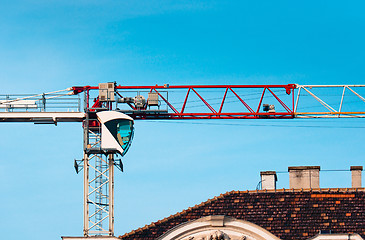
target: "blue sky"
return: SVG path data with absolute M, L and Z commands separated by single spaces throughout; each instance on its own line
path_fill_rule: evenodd
M 1 93 L 39 93 L 62 89 L 77 85 L 96 85 L 100 82 L 115 81 L 121 85 L 193 84 L 364 84 L 365 26 L 364 3 L 360 1 L 343 2 L 337 1 L 140 1 L 2 1 L 0 11 L 0 71 Z M 254 189 L 259 181 L 259 172 L 263 170 L 287 171 L 287 166 L 304 165 L 319 165 L 324 169 L 348 169 L 352 165 L 363 165 L 364 120 L 334 120 L 248 121 L 156 122 L 136 122 L 136 133 L 132 147 L 124 159 L 125 173 L 116 173 L 115 186 L 115 233 L 119 235 L 163 218 L 227 191 Z M 30 124 L 0 124 L 1 137 L 0 178 L 3 186 L 0 201 L 3 216 L 0 221 L 3 236 L 7 239 L 59 239 L 60 235 L 77 236 L 82 235 L 82 176 L 74 174 L 73 159 L 82 159 L 82 128 L 80 123 L 52 126 L 41 126 Z M 346 172 L 321 172 L 321 187 L 350 187 L 350 174 Z M 278 186 L 288 188 L 288 174 L 280 172 Z

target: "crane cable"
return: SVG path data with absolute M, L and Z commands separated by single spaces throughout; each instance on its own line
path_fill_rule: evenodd
M 231 123 L 226 123 L 196 122 L 182 122 L 176 121 L 170 122 L 169 120 L 163 121 L 149 120 L 145 121 L 158 123 L 177 124 L 198 125 L 202 125 L 223 126 L 240 126 L 261 127 L 274 127 L 295 128 L 325 128 L 330 129 L 328 128 L 357 129 L 361 129 L 365 128 L 365 126 L 361 127 L 362 126 L 333 126 L 323 125 L 325 126 L 319 125 L 291 125 L 271 124 L 251 124 Z

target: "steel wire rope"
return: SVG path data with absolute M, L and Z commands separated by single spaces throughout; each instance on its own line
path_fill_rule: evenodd
M 263 93 L 261 92 L 263 91 L 254 93 L 239 95 L 239 92 L 237 91 L 235 91 L 240 97 L 243 96 L 255 95 Z M 222 100 L 222 97 L 217 97 L 213 98 L 208 98 L 204 100 Z M 181 104 L 185 102 L 181 101 L 178 101 L 180 102 L 174 102 L 170 104 Z M 201 100 L 193 100 L 188 102 L 191 102 L 189 103 L 196 102 L 201 102 Z M 235 96 L 227 96 L 229 97 L 225 97 L 228 98 L 238 98 Z
M 351 172 L 351 170 L 349 169 L 326 169 L 322 170 L 319 171 L 323 172 Z M 278 174 L 289 174 L 289 172 L 287 171 L 275 171 L 277 175 Z
M 314 106 L 316 105 L 313 105 L 309 106 L 301 107 L 301 109 L 316 108 L 323 107 L 323 105 L 318 105 Z M 358 101 L 346 101 L 347 105 L 349 103 L 361 103 L 361 102 L 360 98 Z M 339 104 L 338 102 L 336 103 L 332 103 L 332 102 L 330 103 L 326 103 L 328 104 L 332 106 L 332 105 Z M 308 95 L 308 96 L 312 97 L 309 95 Z M 318 104 L 320 104 L 319 101 Z M 353 96 L 356 97 L 358 96 Z M 298 106 L 299 108 L 299 103 Z
M 204 125 L 225 126 L 244 126 L 265 127 L 278 127 L 299 128 L 333 128 L 354 129 L 364 129 L 365 127 L 353 126 L 332 126 L 324 125 L 326 126 L 314 125 L 287 125 L 267 124 L 250 124 L 224 123 L 220 123 L 194 122 L 185 122 L 173 121 L 175 122 L 167 121 L 146 120 L 146 121 L 151 122 L 164 123 L 173 124 L 177 124 L 198 125 Z
M 258 91 L 254 93 L 239 95 L 240 93 L 239 91 L 235 91 L 240 97 L 243 96 L 247 96 L 261 94 L 262 92 L 263 91 Z M 321 94 L 321 96 L 335 96 L 339 97 L 343 95 L 341 94 Z M 300 96 L 305 97 L 313 97 L 308 93 L 305 92 L 300 94 Z M 221 97 L 215 97 L 217 98 L 213 98 L 205 99 L 206 100 L 220 100 L 223 98 Z M 189 101 L 190 103 L 195 102 L 201 102 L 201 100 L 192 100 L 194 101 Z M 179 101 L 181 102 L 174 102 L 170 104 L 180 104 L 184 102 Z M 235 96 L 229 96 L 225 98 L 238 98 Z M 349 96 L 345 96 L 348 97 L 356 97 L 358 96 L 351 95 Z M 281 96 L 286 95 L 282 93 L 281 95 L 277 94 L 277 96 Z M 284 92 L 286 90 L 279 90 L 276 92 L 280 92 L 280 91 Z M 217 91 L 205 91 L 206 92 L 219 92 Z M 251 99 L 244 99 L 247 100 L 253 100 L 253 98 L 249 98 Z M 266 97 L 272 97 L 274 96 L 270 95 Z M 335 103 L 329 103 L 332 104 L 337 104 Z M 168 92 L 172 92 L 174 91 L 170 91 Z M 199 91 L 199 92 L 203 92 L 203 91 Z M 353 101 L 351 102 L 355 102 L 357 101 Z M 220 92 L 222 92 L 221 90 Z
M 201 105 L 186 106 L 185 109 L 195 108 L 200 107 L 207 106 L 203 103 L 199 104 Z M 232 103 L 240 101 L 238 99 L 234 101 L 233 100 L 229 101 L 225 101 L 224 103 Z M 243 100 L 257 100 L 257 98 L 246 98 Z M 200 100 L 195 100 L 193 101 L 189 101 L 189 103 L 194 102 L 203 102 Z M 212 102 L 214 103 L 210 103 L 210 105 L 217 104 L 221 104 L 221 102 Z M 276 94 L 276 96 L 283 96 L 287 93 L 283 93 L 281 94 Z M 265 97 L 267 98 L 274 98 L 274 96 L 270 95 L 268 96 Z M 222 100 L 222 98 L 213 98 L 213 100 Z M 232 96 L 229 98 L 237 98 L 236 96 Z M 207 100 L 211 100 L 209 99 L 204 99 Z M 181 102 L 179 103 L 184 103 L 182 102 Z M 260 97 L 259 95 L 258 97 Z M 174 104 L 176 104 L 175 102 Z
M 312 105 L 310 106 L 300 107 L 300 109 L 316 108 L 323 107 L 322 105 L 316 106 L 317 105 Z M 201 107 L 205 106 L 205 104 L 203 103 L 199 105 L 187 106 L 186 105 L 186 109 Z M 349 103 L 361 103 L 361 100 L 357 101 L 346 101 L 347 105 Z M 303 97 L 309 97 L 314 98 L 309 94 L 304 94 L 300 96 Z M 222 100 L 222 98 L 211 98 L 209 99 L 205 99 L 208 100 Z M 256 98 L 246 98 L 243 100 L 254 100 L 258 98 Z M 192 101 L 189 101 L 189 103 L 197 102 L 201 102 L 201 100 L 196 100 Z M 233 103 L 238 101 L 225 101 L 225 103 Z M 327 104 L 332 105 L 339 104 L 338 102 L 334 103 L 332 102 Z M 275 94 L 278 96 L 284 96 L 285 94 L 286 93 L 283 93 L 279 94 Z M 244 96 L 255 95 L 258 93 L 252 94 L 241 95 Z M 330 95 L 339 97 L 343 95 L 342 94 L 338 94 L 336 95 Z M 269 98 L 273 98 L 275 96 L 270 95 L 265 97 Z M 238 98 L 235 96 L 228 96 L 230 97 L 225 97 L 228 98 Z M 222 102 L 214 102 L 210 104 L 219 104 Z M 345 96 L 348 97 L 358 97 L 356 96 L 350 95 L 352 96 Z M 172 104 L 179 104 L 176 102 Z M 182 103 L 184 102 L 180 102 L 178 103 Z M 320 95 L 323 96 L 325 95 Z
M 240 91 L 236 89 L 235 89 L 235 91 L 242 99 L 244 96 L 248 96 L 257 95 L 257 97 L 261 97 L 257 94 L 262 94 L 262 91 L 257 91 L 253 93 L 244 94 Z M 193 108 L 202 107 L 206 106 L 202 101 L 201 99 L 199 99 L 195 100 L 187 101 L 187 103 L 194 103 L 198 102 L 202 103 L 200 105 L 186 106 L 185 109 Z M 224 97 L 216 97 L 214 98 L 206 98 L 205 100 L 209 101 L 212 100 L 219 100 L 219 102 L 214 102 L 209 104 L 220 104 L 223 98 Z M 177 93 L 175 92 L 181 93 L 185 95 L 187 91 L 183 90 L 170 90 L 167 92 L 172 93 Z M 275 91 L 280 93 L 275 95 L 280 96 L 286 95 L 285 94 L 285 90 L 280 89 L 280 90 Z M 198 91 L 201 92 L 207 92 L 211 93 L 214 92 L 218 92 L 222 93 L 224 91 L 215 91 L 208 90 L 204 91 Z M 185 103 L 183 102 L 185 101 L 181 101 L 177 102 L 172 102 L 169 104 L 174 104 L 176 105 Z M 236 96 L 229 96 L 225 98 L 228 99 L 237 98 Z M 246 98 L 243 100 L 254 100 L 258 98 L 256 98 Z M 231 103 L 236 102 L 238 101 L 225 101 L 225 103 Z M 275 96 L 270 95 L 268 96 L 265 97 L 273 98 Z M 119 91 L 122 92 L 124 91 Z M 132 91 L 127 91 L 130 92 Z M 144 91 L 147 92 L 149 91 Z

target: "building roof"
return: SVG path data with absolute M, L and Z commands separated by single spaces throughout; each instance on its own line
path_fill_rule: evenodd
M 221 195 L 171 216 L 121 236 L 119 237 L 124 240 L 135 239 L 145 239 L 143 240 L 155 239 L 163 234 L 170 229 L 180 224 L 206 216 L 213 215 L 224 215 L 248 221 L 262 227 L 281 239 L 307 239 L 315 235 L 320 231 L 332 231 L 332 233 L 357 233 L 363 237 L 365 236 L 365 188 L 356 189 L 350 188 L 348 189 L 311 189 L 291 190 L 283 189 L 279 190 L 239 191 L 232 191 Z

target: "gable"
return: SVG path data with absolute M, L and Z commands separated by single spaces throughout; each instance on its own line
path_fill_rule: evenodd
M 185 240 L 200 239 L 245 240 L 281 240 L 266 230 L 257 225 L 243 220 L 239 220 L 231 217 L 215 215 L 209 216 L 181 224 L 171 229 L 167 232 L 158 238 L 156 240 Z

